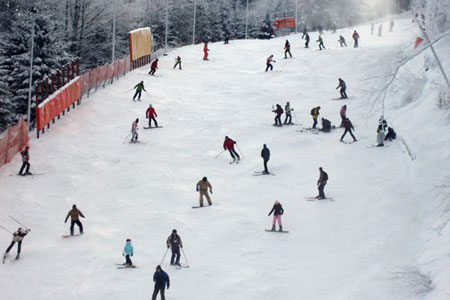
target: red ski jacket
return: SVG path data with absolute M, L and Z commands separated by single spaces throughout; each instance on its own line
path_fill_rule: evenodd
M 157 115 L 155 110 L 152 106 L 151 108 L 148 108 L 146 112 L 146 117 L 149 118 L 157 117 Z
M 355 34 L 354 32 L 352 36 L 353 38 L 354 39 L 359 39 L 359 35 L 356 31 Z
M 156 61 L 153 61 L 151 65 L 151 69 L 157 69 L 158 68 L 157 63 L 158 65 L 158 61 L 154 60 Z
M 234 145 L 236 142 L 229 138 L 226 138 L 224 142 L 223 147 L 227 150 L 232 150 L 234 149 Z

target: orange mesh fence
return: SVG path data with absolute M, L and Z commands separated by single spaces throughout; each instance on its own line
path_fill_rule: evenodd
M 20 152 L 23 147 L 27 144 L 29 140 L 28 133 L 28 127 L 26 123 L 22 117 L 15 126 L 10 127 L 0 134 L 0 167 L 5 164 L 10 162 L 13 156 Z

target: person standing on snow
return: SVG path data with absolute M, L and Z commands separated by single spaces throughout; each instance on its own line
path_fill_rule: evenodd
M 25 229 L 21 228 L 17 228 L 19 229 L 15 232 L 14 231 L 12 241 L 11 243 L 6 250 L 4 254 L 3 260 L 3 264 L 9 252 L 15 244 L 16 242 L 18 243 L 17 254 L 15 259 L 17 260 L 20 258 L 21 248 L 22 242 L 24 238 L 31 230 L 27 228 Z
M 318 40 L 315 42 L 319 42 L 319 50 L 325 49 L 325 48 L 322 37 L 321 36 L 320 34 L 318 37 Z
M 358 141 L 357 140 L 354 135 L 353 136 L 352 130 L 354 130 L 354 128 L 351 122 L 348 118 L 346 118 L 343 123 L 345 130 L 343 134 L 340 139 L 341 142 L 343 142 L 343 138 L 344 138 L 347 132 L 349 132 L 352 137 L 354 142 Z
M 386 131 L 387 127 L 388 127 L 387 122 L 384 118 L 383 114 L 382 116 L 381 114 L 378 125 L 378 129 L 384 131 L 382 132 Z
M 275 123 L 274 125 L 278 126 L 282 126 L 281 121 L 281 115 L 283 114 L 283 110 L 281 106 L 282 105 L 276 104 L 276 109 L 271 112 L 274 112 L 276 115 L 275 119 Z
M 199 195 L 199 199 L 200 207 L 203 207 L 203 196 L 205 196 L 209 205 L 213 205 L 212 204 L 210 197 L 208 193 L 208 187 L 211 194 L 213 193 L 211 184 L 208 182 L 207 177 L 203 177 L 202 180 L 199 181 L 196 186 L 196 191 L 200 193 Z
M 180 237 L 177 233 L 177 229 L 173 229 L 172 233 L 171 234 L 168 238 L 166 242 L 167 248 L 171 248 L 172 255 L 171 258 L 170 264 L 172 265 L 176 265 L 180 266 L 180 263 L 179 263 L 181 255 L 180 254 L 180 248 L 184 248 Z
M 392 32 L 393 30 L 394 25 L 394 21 L 392 19 L 390 22 L 389 32 Z
M 339 77 L 338 82 L 339 82 L 337 87 L 336 88 L 336 89 L 340 88 L 340 95 L 341 95 L 340 99 L 346 99 L 348 98 L 346 92 L 346 84 L 344 80 L 340 78 Z
M 269 217 L 273 212 L 273 224 L 271 230 L 275 232 L 276 222 L 278 222 L 280 232 L 283 231 L 282 228 L 282 223 L 281 216 L 283 215 L 284 211 L 281 204 L 280 205 L 279 201 L 275 201 L 273 208 L 271 210 L 268 215 Z
M 341 34 L 339 37 L 338 43 L 339 42 L 341 47 L 345 47 L 343 46 L 347 47 L 345 39 Z
M 229 39 L 230 33 L 227 31 L 225 31 L 224 38 L 224 44 L 228 44 L 229 43 Z
M 203 50 L 204 54 L 203 60 L 209 60 L 208 57 L 208 50 L 209 52 L 208 46 L 208 42 L 204 42 L 204 46 Z
M 378 36 L 382 36 L 382 27 L 383 29 L 382 22 L 378 27 Z
M 149 73 L 147 74 L 150 74 L 152 76 L 155 74 L 156 70 L 157 68 L 158 70 L 158 61 L 159 61 L 157 57 L 151 64 L 151 68 L 150 66 L 151 69 Z
M 177 57 L 175 60 L 176 62 L 173 68 L 174 70 L 178 64 L 180 70 L 182 69 L 181 62 L 181 58 L 182 57 L 178 56 Z
M 307 34 L 307 30 L 306 26 L 304 26 L 303 31 L 302 39 L 304 39 Z
M 80 220 L 79 221 L 80 217 L 85 218 L 85 217 L 80 210 L 79 211 L 75 204 L 73 204 L 72 208 L 68 213 L 65 219 L 64 224 L 65 222 L 66 224 L 69 217 L 71 218 L 71 222 L 70 231 L 72 237 L 74 234 L 74 225 L 76 224 L 79 228 L 80 235 L 83 234 L 83 226 Z
M 142 80 L 141 82 L 137 84 L 134 88 L 135 90 L 136 88 L 136 92 L 134 96 L 133 95 L 133 100 L 134 102 L 137 95 L 138 97 L 139 102 L 140 100 L 142 91 L 145 91 L 146 92 L 144 85 L 144 83 Z
M 317 120 L 320 113 L 320 109 L 321 107 L 319 106 L 317 107 L 316 107 L 311 110 L 311 114 L 313 119 L 313 124 L 312 129 L 316 129 L 317 124 Z
M 285 52 L 285 59 L 287 58 L 287 54 L 289 54 L 292 59 L 292 55 L 290 49 L 290 44 L 288 40 L 286 40 L 285 47 L 284 46 Z
M 305 48 L 309 48 L 310 37 L 308 33 L 305 33 Z
M 320 174 L 320 175 L 317 183 L 319 192 L 319 195 L 315 198 L 320 199 L 326 199 L 324 192 L 324 188 L 327 183 L 328 179 L 328 175 L 321 167 L 319 168 Z
M 371 23 L 371 35 L 375 34 L 374 33 L 375 28 L 375 24 L 373 23 Z
M 266 73 L 270 67 L 271 72 L 273 69 L 272 61 L 273 62 L 275 62 L 275 60 L 273 60 L 273 55 L 271 55 L 267 58 L 266 63 L 266 71 L 265 69 Z
M 352 36 L 352 37 L 354 40 L 354 48 L 357 48 L 359 45 L 359 39 L 360 37 L 356 30 L 354 30 L 354 32 Z
M 165 300 L 165 288 L 167 284 L 167 289 L 169 289 L 170 285 L 170 279 L 168 275 L 165 271 L 162 270 L 161 266 L 158 265 L 156 268 L 156 272 L 154 273 L 153 280 L 155 283 L 154 289 L 152 297 L 152 300 L 156 300 L 156 299 L 159 292 L 161 296 L 161 300 Z
M 379 128 L 377 130 L 377 147 L 383 147 L 384 145 L 384 141 L 385 135 L 384 130 L 383 130 Z
M 292 124 L 292 119 L 291 112 L 295 109 L 291 109 L 290 104 L 288 101 L 285 106 L 285 113 L 286 115 L 285 120 L 283 124 L 287 124 L 288 125 Z
M 239 162 L 240 161 L 240 157 L 238 153 L 236 152 L 234 148 L 234 144 L 236 144 L 236 142 L 227 136 L 225 136 L 225 139 L 223 144 L 223 148 L 224 150 L 228 150 L 233 160 L 232 162 L 235 162 L 236 158 Z
M 155 117 L 157 117 L 157 114 L 155 110 L 152 106 L 152 104 L 150 104 L 148 109 L 146 111 L 146 118 L 149 119 L 149 128 L 151 128 L 151 121 L 153 120 L 155 124 L 156 127 L 158 127 L 158 124 Z
M 132 257 L 134 253 L 134 251 L 133 247 L 131 243 L 131 239 L 127 238 L 129 239 L 126 239 L 126 243 L 124 247 L 123 254 L 124 257 L 125 255 L 126 262 L 122 265 L 125 265 L 132 268 L 133 264 L 130 257 Z
M 27 175 L 31 175 L 33 174 L 29 172 L 30 166 L 29 159 L 30 161 L 29 148 L 30 148 L 27 144 L 24 149 L 20 153 L 22 157 L 22 165 L 18 174 L 19 175 L 23 176 Z M 23 172 L 25 168 L 25 173 L 23 173 Z
M 137 142 L 138 138 L 138 132 L 137 134 L 138 128 L 139 119 L 137 118 L 132 124 L 131 132 L 132 136 L 131 141 L 133 143 Z
M 269 170 L 268 169 L 267 164 L 270 158 L 270 151 L 267 147 L 265 143 L 261 152 L 261 157 L 263 158 L 264 168 L 263 174 L 269 174 Z
M 345 105 L 343 106 L 342 106 L 340 111 L 341 123 L 340 127 L 344 127 L 344 122 L 346 118 L 346 116 L 347 106 Z

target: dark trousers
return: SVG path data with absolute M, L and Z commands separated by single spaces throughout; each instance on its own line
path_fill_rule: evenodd
M 229 149 L 229 152 L 231 156 L 234 160 L 236 158 L 240 159 L 240 158 L 239 154 L 234 150 L 236 149 Z
M 341 98 L 345 99 L 348 98 L 346 92 L 346 88 L 341 88 L 340 91 Z
M 306 41 L 305 44 L 305 48 L 309 48 L 309 41 Z
M 326 182 L 322 183 L 320 183 L 318 187 L 319 193 L 319 198 L 324 199 L 325 197 L 324 190 L 325 184 L 326 186 Z
M 177 65 L 179 65 L 179 69 L 182 69 L 181 64 L 181 62 L 176 62 L 176 63 L 173 68 L 175 69 Z
M 8 248 L 7 247 L 6 253 L 10 253 L 9 252 L 12 248 L 16 242 L 14 241 L 12 241 Z M 20 254 L 21 252 L 21 247 L 22 241 L 19 241 L 17 242 L 18 244 L 17 254 Z
M 160 292 L 161 298 L 161 300 L 165 300 L 165 289 L 163 288 L 159 288 L 155 287 L 153 292 L 152 299 L 152 300 L 156 300 L 158 293 L 159 292 Z
M 269 173 L 269 172 L 267 164 L 268 163 L 269 159 L 264 159 L 264 172 Z
M 275 118 L 275 125 L 277 125 L 281 126 L 282 125 L 281 122 L 281 115 L 277 115 Z
M 273 68 L 273 65 L 271 64 L 267 64 L 266 71 L 265 69 L 266 73 L 269 69 L 269 67 L 272 72 Z
M 358 39 L 354 39 L 354 47 L 357 48 L 358 46 Z
M 178 264 L 180 260 L 181 255 L 180 254 L 180 248 L 178 247 L 173 247 L 172 245 L 171 250 L 172 251 L 171 262 L 169 263 L 174 264 L 174 263 Z
M 23 171 L 26 167 L 25 174 L 29 173 L 30 163 L 26 161 L 23 161 L 23 163 L 19 172 L 20 175 L 24 174 L 23 173 Z
M 149 73 L 150 75 L 154 75 L 156 71 L 156 69 L 154 68 L 152 68 Z
M 340 42 L 340 46 L 343 47 L 345 46 L 346 48 L 347 46 L 345 42 Z
M 77 224 L 79 228 L 80 234 L 83 234 L 83 227 L 82 223 L 78 220 L 73 221 L 72 219 L 70 229 L 71 235 L 75 234 L 74 233 L 74 225 Z
M 155 124 L 156 127 L 158 127 L 158 124 L 155 118 L 156 117 L 149 117 L 149 127 L 151 127 L 151 121 L 153 120 Z
M 133 95 L 133 99 L 134 101 L 137 95 L 138 97 L 138 101 L 141 97 L 141 95 L 142 91 L 140 91 L 136 90 L 136 92 L 134 96 Z
M 312 128 L 315 129 L 317 125 L 317 118 L 313 118 L 314 123 L 313 124 Z
M 292 55 L 290 51 L 290 49 L 286 49 L 285 52 L 285 58 L 287 58 L 287 54 L 291 55 L 289 56 L 292 57 Z
M 325 47 L 323 43 L 319 43 L 319 50 L 325 49 Z
M 346 117 L 341 115 L 341 123 L 340 127 L 344 127 L 344 122 L 346 118 Z
M 132 261 L 131 260 L 130 255 L 126 255 L 125 257 L 126 259 L 126 264 L 130 265 L 131 266 L 132 265 Z
M 352 129 L 347 130 L 346 128 L 345 130 L 342 136 L 341 135 L 341 139 L 342 141 L 347 132 L 349 132 L 353 139 L 356 140 L 356 139 L 351 130 Z
M 284 124 L 288 124 L 292 123 L 292 119 L 291 114 L 286 113 L 286 115 L 285 119 Z M 289 122 L 288 120 L 289 118 Z

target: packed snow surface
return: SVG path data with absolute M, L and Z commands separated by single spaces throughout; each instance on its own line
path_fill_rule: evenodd
M 172 300 L 249 299 L 413 299 L 419 296 L 396 275 L 403 267 L 416 266 L 423 250 L 423 218 L 419 217 L 421 202 L 446 171 L 438 162 L 449 160 L 448 143 L 446 150 L 438 151 L 441 140 L 432 140 L 434 148 L 428 149 L 420 139 L 414 139 L 414 129 L 424 127 L 413 122 L 414 107 L 401 115 L 388 106 L 385 114 L 388 122 L 415 147 L 413 155 L 408 154 L 405 144 L 397 140 L 382 148 L 367 148 L 376 144 L 376 131 L 382 103 L 370 101 L 374 88 L 385 79 L 387 69 L 402 51 L 411 50 L 418 30 L 408 19 L 398 19 L 393 33 L 386 32 L 380 37 L 370 34 L 370 25 L 355 27 L 361 37 L 360 48 L 352 48 L 351 29 L 324 34 L 325 51 L 317 51 L 317 33 L 311 33 L 310 49 L 305 49 L 301 34 L 267 40 L 232 40 L 229 45 L 210 43 L 210 61 L 203 61 L 203 44 L 173 50 L 160 59 L 157 76 L 149 77 L 147 67 L 137 70 L 82 100 L 82 104 L 60 119 L 39 139 L 30 141 L 32 171 L 44 175 L 29 177 L 9 176 L 16 174 L 21 163 L 19 154 L 10 164 L 0 168 L 0 224 L 12 231 L 19 227 L 8 215 L 13 216 L 32 229 L 22 244 L 22 258 L 16 262 L 8 260 L 1 266 L 0 299 L 149 299 L 153 290 L 152 275 L 166 252 L 165 241 L 173 229 L 177 229 L 184 243 L 182 263 L 191 267 L 178 270 L 169 265 L 170 250 L 162 264 L 172 280 L 165 297 Z M 343 128 L 317 134 L 298 131 L 312 125 L 311 108 L 321 106 L 321 116 L 340 126 L 339 110 L 346 103 L 347 114 L 355 126 L 356 144 L 339 143 Z M 83 236 L 64 239 L 60 235 L 69 233 L 69 225 L 63 221 L 73 203 L 85 214 Z M 284 107 L 287 100 L 294 109 L 294 126 L 273 127 L 272 106 L 278 103 Z M 212 207 L 191 209 L 199 201 L 194 185 L 205 175 L 213 186 Z M 276 199 L 284 206 L 283 224 L 288 234 L 266 232 L 273 219 L 267 215 Z M 336 201 L 306 201 L 305 197 L 317 196 L 318 167 L 323 167 L 330 177 L 324 193 Z M 226 135 L 237 141 L 242 158 L 241 164 L 230 164 L 229 152 L 219 155 Z M 131 239 L 136 254 L 131 258 L 138 269 L 117 269 L 115 264 L 124 262 L 122 251 L 127 238 Z M 146 130 L 145 112 L 150 102 L 156 108 L 161 129 Z M 272 151 L 268 169 L 276 176 L 253 176 L 263 168 L 260 152 L 264 143 Z M 128 144 L 131 122 L 140 118 L 139 144 Z M 347 82 L 349 99 L 336 101 L 339 76 Z M 142 79 L 146 89 L 140 101 L 132 102 L 133 88 Z M 273 72 L 265 72 L 265 60 L 272 53 L 276 61 Z M 284 59 L 284 44 L 286 38 L 291 42 L 293 58 Z M 0 240 L 5 249 L 10 242 L 10 233 L 0 230 Z M 339 33 L 346 37 L 348 48 L 337 47 Z M 178 54 L 182 59 L 183 70 L 172 69 Z M 393 90 L 388 101 L 400 96 L 400 91 Z M 401 117 L 410 118 L 408 122 L 394 122 Z

